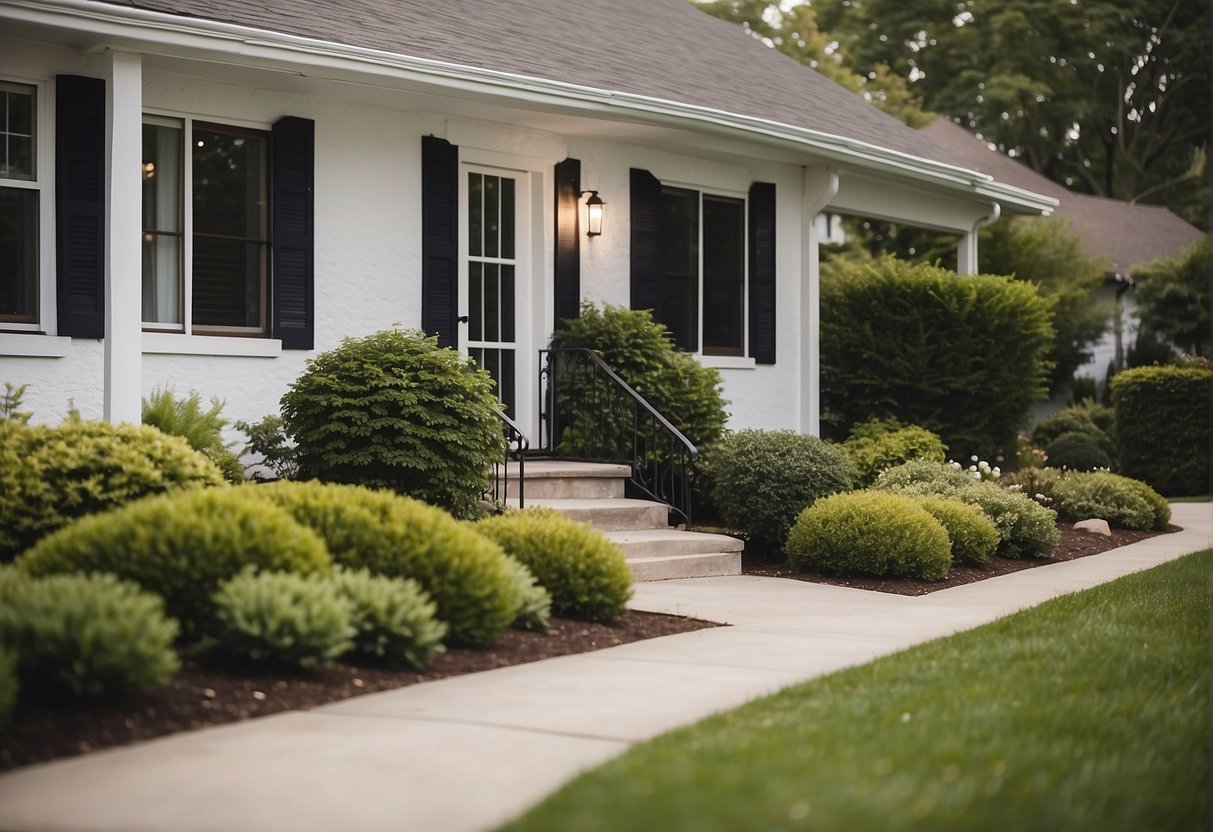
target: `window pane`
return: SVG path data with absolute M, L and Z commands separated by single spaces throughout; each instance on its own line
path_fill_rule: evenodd
M 0 188 L 0 321 L 13 322 L 35 322 L 37 313 L 38 192 L 30 190 L 14 188 Z
M 266 211 L 265 138 L 257 135 L 224 132 L 211 128 L 195 128 L 194 133 L 193 162 L 194 206 L 194 232 L 264 241 L 266 237 L 265 218 Z
M 660 211 L 660 235 L 662 251 L 662 272 L 658 287 L 658 304 L 655 314 L 655 319 L 666 325 L 678 346 L 687 351 L 698 351 L 699 194 L 695 191 L 667 188 L 662 191 Z
M 745 306 L 744 283 L 745 279 L 744 200 L 704 196 L 703 203 L 703 353 L 744 355 L 744 316 Z
M 7 94 L 8 104 L 7 132 L 32 136 L 33 132 L 33 96 L 32 91 L 25 93 L 11 91 Z
M 34 88 L 23 85 L 0 84 L 0 177 L 29 180 L 35 179 L 34 150 Z
M 180 272 L 181 256 L 181 240 L 179 236 L 145 233 L 143 237 L 142 266 L 142 321 L 150 323 L 181 324 Z
M 179 232 L 181 228 L 181 150 L 183 141 L 182 128 L 151 124 L 144 124 L 142 138 L 143 147 L 142 178 L 143 231 L 158 231 Z
M 200 327 L 220 327 L 263 328 L 262 314 L 263 302 L 261 275 L 264 271 L 265 245 L 261 243 L 207 237 L 195 235 L 193 257 L 193 323 Z

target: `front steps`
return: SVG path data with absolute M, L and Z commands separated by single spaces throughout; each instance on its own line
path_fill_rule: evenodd
M 635 580 L 642 581 L 741 574 L 742 541 L 727 536 L 686 531 L 669 527 L 667 506 L 658 502 L 625 498 L 624 491 L 630 471 L 627 465 L 541 460 L 525 463 L 524 501 L 526 506 L 548 506 L 577 521 L 585 522 L 598 529 L 624 552 Z M 510 466 L 507 484 L 507 503 L 517 504 L 518 482 L 516 467 Z

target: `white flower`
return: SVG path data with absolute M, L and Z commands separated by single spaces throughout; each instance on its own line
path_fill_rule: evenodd
M 970 458 L 972 462 L 976 463 L 979 459 L 980 458 L 976 455 L 972 455 Z
M 978 469 L 984 472 L 989 471 L 990 469 L 989 463 L 984 460 L 978 463 Z
M 951 461 L 949 463 L 954 469 L 959 470 L 960 470 L 962 466 L 959 462 Z
M 976 473 L 978 470 L 977 466 L 973 465 L 970 465 L 968 469 L 971 473 Z
M 982 478 L 980 473 L 973 470 L 972 475 L 975 480 L 981 480 Z

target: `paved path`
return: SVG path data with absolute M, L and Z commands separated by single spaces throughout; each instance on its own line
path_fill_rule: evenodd
M 0 831 L 74 830 L 247 831 L 483 830 L 509 819 L 581 771 L 617 755 L 631 743 L 789 685 L 1000 617 L 1067 592 L 1083 589 L 1213 545 L 1213 511 L 1209 504 L 1177 504 L 1174 522 L 1186 529 L 1097 556 L 1036 568 L 915 598 L 761 577 L 689 579 L 637 585 L 635 608 L 687 614 L 732 625 L 409 687 L 313 709 L 189 733 L 17 771 L 0 778 Z

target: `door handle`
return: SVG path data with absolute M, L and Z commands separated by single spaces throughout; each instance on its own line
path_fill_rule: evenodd
M 457 318 L 458 323 L 465 324 L 469 322 L 469 315 L 464 315 Z

